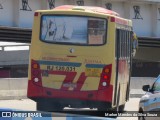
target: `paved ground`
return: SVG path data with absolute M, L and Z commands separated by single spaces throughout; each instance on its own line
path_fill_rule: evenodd
M 138 109 L 139 102 L 140 98 L 130 98 L 130 100 L 126 103 L 125 108 L 126 113 L 125 111 L 124 114 L 127 113 L 128 113 L 131 114 L 129 113 L 133 114 L 134 112 L 137 113 Z M 138 120 L 138 118 L 136 117 L 119 117 L 116 119 L 121 120 Z
M 3 108 L 7 109 L 5 108 L 12 109 L 30 111 L 36 111 L 36 103 L 34 101 L 27 99 L 23 99 L 21 100 L 0 100 L 0 109 L 5 109 Z M 129 102 L 126 103 L 125 109 L 126 113 L 125 111 L 126 114 L 128 111 L 137 111 L 138 109 L 138 104 L 140 99 L 138 98 L 130 98 Z M 127 117 L 119 117 L 116 119 L 121 120 L 138 120 L 138 118 L 135 118 L 131 117 L 133 118 L 129 117 L 131 118 Z M 57 118 L 54 118 L 54 120 L 58 119 L 59 120 L 63 120 L 62 118 L 60 119 L 59 117 L 55 117 Z M 56 114 L 58 113 L 54 113 L 55 116 L 57 116 Z M 62 116 L 66 116 L 64 115 L 62 113 Z M 58 116 L 61 115 L 61 114 L 58 114 Z
M 29 111 L 36 111 L 36 103 L 33 101 L 29 99 L 21 99 L 17 100 L 0 100 L 0 108 L 4 108 L 15 109 Z

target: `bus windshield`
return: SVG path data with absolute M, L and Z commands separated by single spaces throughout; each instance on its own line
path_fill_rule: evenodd
M 85 45 L 101 45 L 105 44 L 106 40 L 106 35 L 107 31 L 106 30 L 107 24 L 107 20 L 105 19 L 95 18 L 91 17 L 75 16 L 71 16 L 59 15 L 61 16 L 53 15 L 43 15 L 41 18 L 41 26 L 40 39 L 45 42 L 55 43 L 62 44 L 66 44 Z

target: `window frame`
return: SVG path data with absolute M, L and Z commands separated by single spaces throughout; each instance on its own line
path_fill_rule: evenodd
M 153 84 L 152 89 L 151 87 L 151 91 L 156 92 L 154 91 L 158 92 L 156 91 L 160 92 L 160 90 L 155 90 L 154 87 L 156 82 L 159 81 L 160 81 L 160 74 L 156 79 L 154 83 Z

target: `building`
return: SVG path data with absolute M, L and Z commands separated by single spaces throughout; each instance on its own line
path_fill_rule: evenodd
M 121 16 L 128 19 L 132 19 L 133 23 L 133 29 L 137 34 L 140 37 L 160 37 L 160 1 L 158 0 L 0 0 L 0 14 L 1 18 L 0 21 L 0 25 L 3 26 L 26 28 L 32 28 L 33 18 L 33 17 L 35 10 L 42 9 L 51 9 L 57 6 L 62 5 L 68 4 L 73 5 L 79 5 L 94 6 L 98 6 L 110 9 L 115 11 L 121 15 L 119 16 Z

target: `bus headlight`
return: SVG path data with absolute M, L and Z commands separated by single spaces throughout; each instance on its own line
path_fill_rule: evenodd
M 34 82 L 38 82 L 40 80 L 38 78 L 34 78 Z
M 102 82 L 102 84 L 103 86 L 107 86 L 107 82 Z

